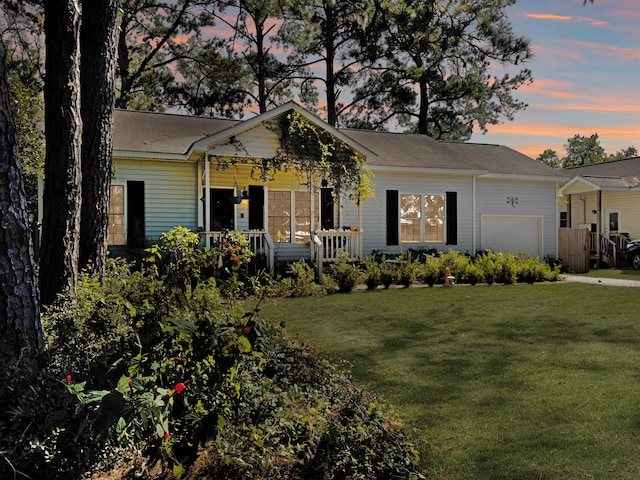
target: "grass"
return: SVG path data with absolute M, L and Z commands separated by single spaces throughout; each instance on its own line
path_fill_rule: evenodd
M 265 318 L 286 322 L 288 331 L 333 358 L 350 362 L 355 380 L 383 397 L 395 408 L 420 446 L 426 473 L 431 480 L 476 479 L 640 479 L 640 323 L 638 319 L 640 289 L 578 284 L 546 284 L 538 285 L 439 287 L 365 291 L 322 297 L 277 300 L 261 309 Z

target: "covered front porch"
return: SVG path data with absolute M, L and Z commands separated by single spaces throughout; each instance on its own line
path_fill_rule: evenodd
M 566 228 L 586 230 L 586 240 L 584 246 L 574 245 L 575 249 L 584 251 L 587 257 L 588 265 L 592 267 L 598 267 L 602 265 L 617 267 L 625 265 L 625 253 L 627 245 L 633 236 L 633 224 L 629 222 L 628 207 L 630 203 L 626 187 L 618 185 L 618 180 L 604 177 L 576 177 L 562 188 L 561 192 L 566 200 L 566 212 L 561 212 L 562 220 Z
M 204 140 L 193 147 L 204 152 L 197 168 L 198 228 L 204 245 L 209 245 L 225 231 L 236 231 L 247 237 L 252 251 L 264 257 L 268 270 L 273 274 L 278 265 L 303 259 L 314 262 L 320 273 L 324 264 L 344 257 L 353 260 L 362 258 L 362 218 L 359 194 L 353 194 L 360 184 L 362 161 L 373 153 L 294 104 L 290 104 L 247 121 Z

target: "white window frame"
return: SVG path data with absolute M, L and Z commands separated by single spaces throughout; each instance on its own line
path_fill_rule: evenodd
M 399 194 L 399 216 L 399 236 L 402 243 L 419 244 L 419 243 L 432 244 L 446 244 L 446 238 L 447 234 L 446 223 L 447 214 L 446 205 L 446 194 L 436 193 L 417 193 L 403 192 Z M 420 240 L 403 240 L 402 222 L 403 220 L 402 212 L 403 196 L 416 196 L 420 197 L 420 210 L 419 214 L 420 226 Z M 426 197 L 441 197 L 443 200 L 444 212 L 443 219 L 443 235 L 442 240 L 426 240 L 425 229 L 426 225 L 425 202 Z

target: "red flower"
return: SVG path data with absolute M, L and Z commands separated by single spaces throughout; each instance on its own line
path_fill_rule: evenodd
M 185 388 L 185 383 L 180 382 L 175 385 L 175 390 L 177 393 L 181 393 Z
M 133 382 L 132 378 L 129 378 L 128 383 L 129 387 L 132 387 Z
M 233 259 L 235 263 L 239 263 L 240 259 L 237 257 Z
M 251 332 L 251 327 L 249 326 L 245 326 L 242 331 L 243 331 L 244 334 L 247 334 Z
M 168 432 L 165 432 L 164 435 L 164 440 L 166 440 L 170 437 L 169 436 Z
M 227 246 L 228 245 L 228 241 L 227 240 L 223 240 L 222 243 L 223 246 Z
M 66 380 L 67 384 L 71 383 L 72 379 L 72 376 L 71 375 L 67 375 L 66 378 Z
M 179 361 L 183 361 L 183 360 L 180 356 L 175 356 L 171 358 L 171 360 L 181 362 Z

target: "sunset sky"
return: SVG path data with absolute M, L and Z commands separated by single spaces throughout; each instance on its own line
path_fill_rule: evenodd
M 519 89 L 515 96 L 529 105 L 525 111 L 516 114 L 515 119 L 502 125 L 491 127 L 486 135 L 475 133 L 470 141 L 506 145 L 534 158 L 548 148 L 554 149 L 560 157 L 565 155 L 564 144 L 576 134 L 587 136 L 597 133 L 606 153 L 610 154 L 632 145 L 640 150 L 640 28 L 640 0 L 595 0 L 594 4 L 583 5 L 582 0 L 520 0 L 507 12 L 516 33 L 530 39 L 534 58 L 524 65 L 533 71 L 534 84 Z

